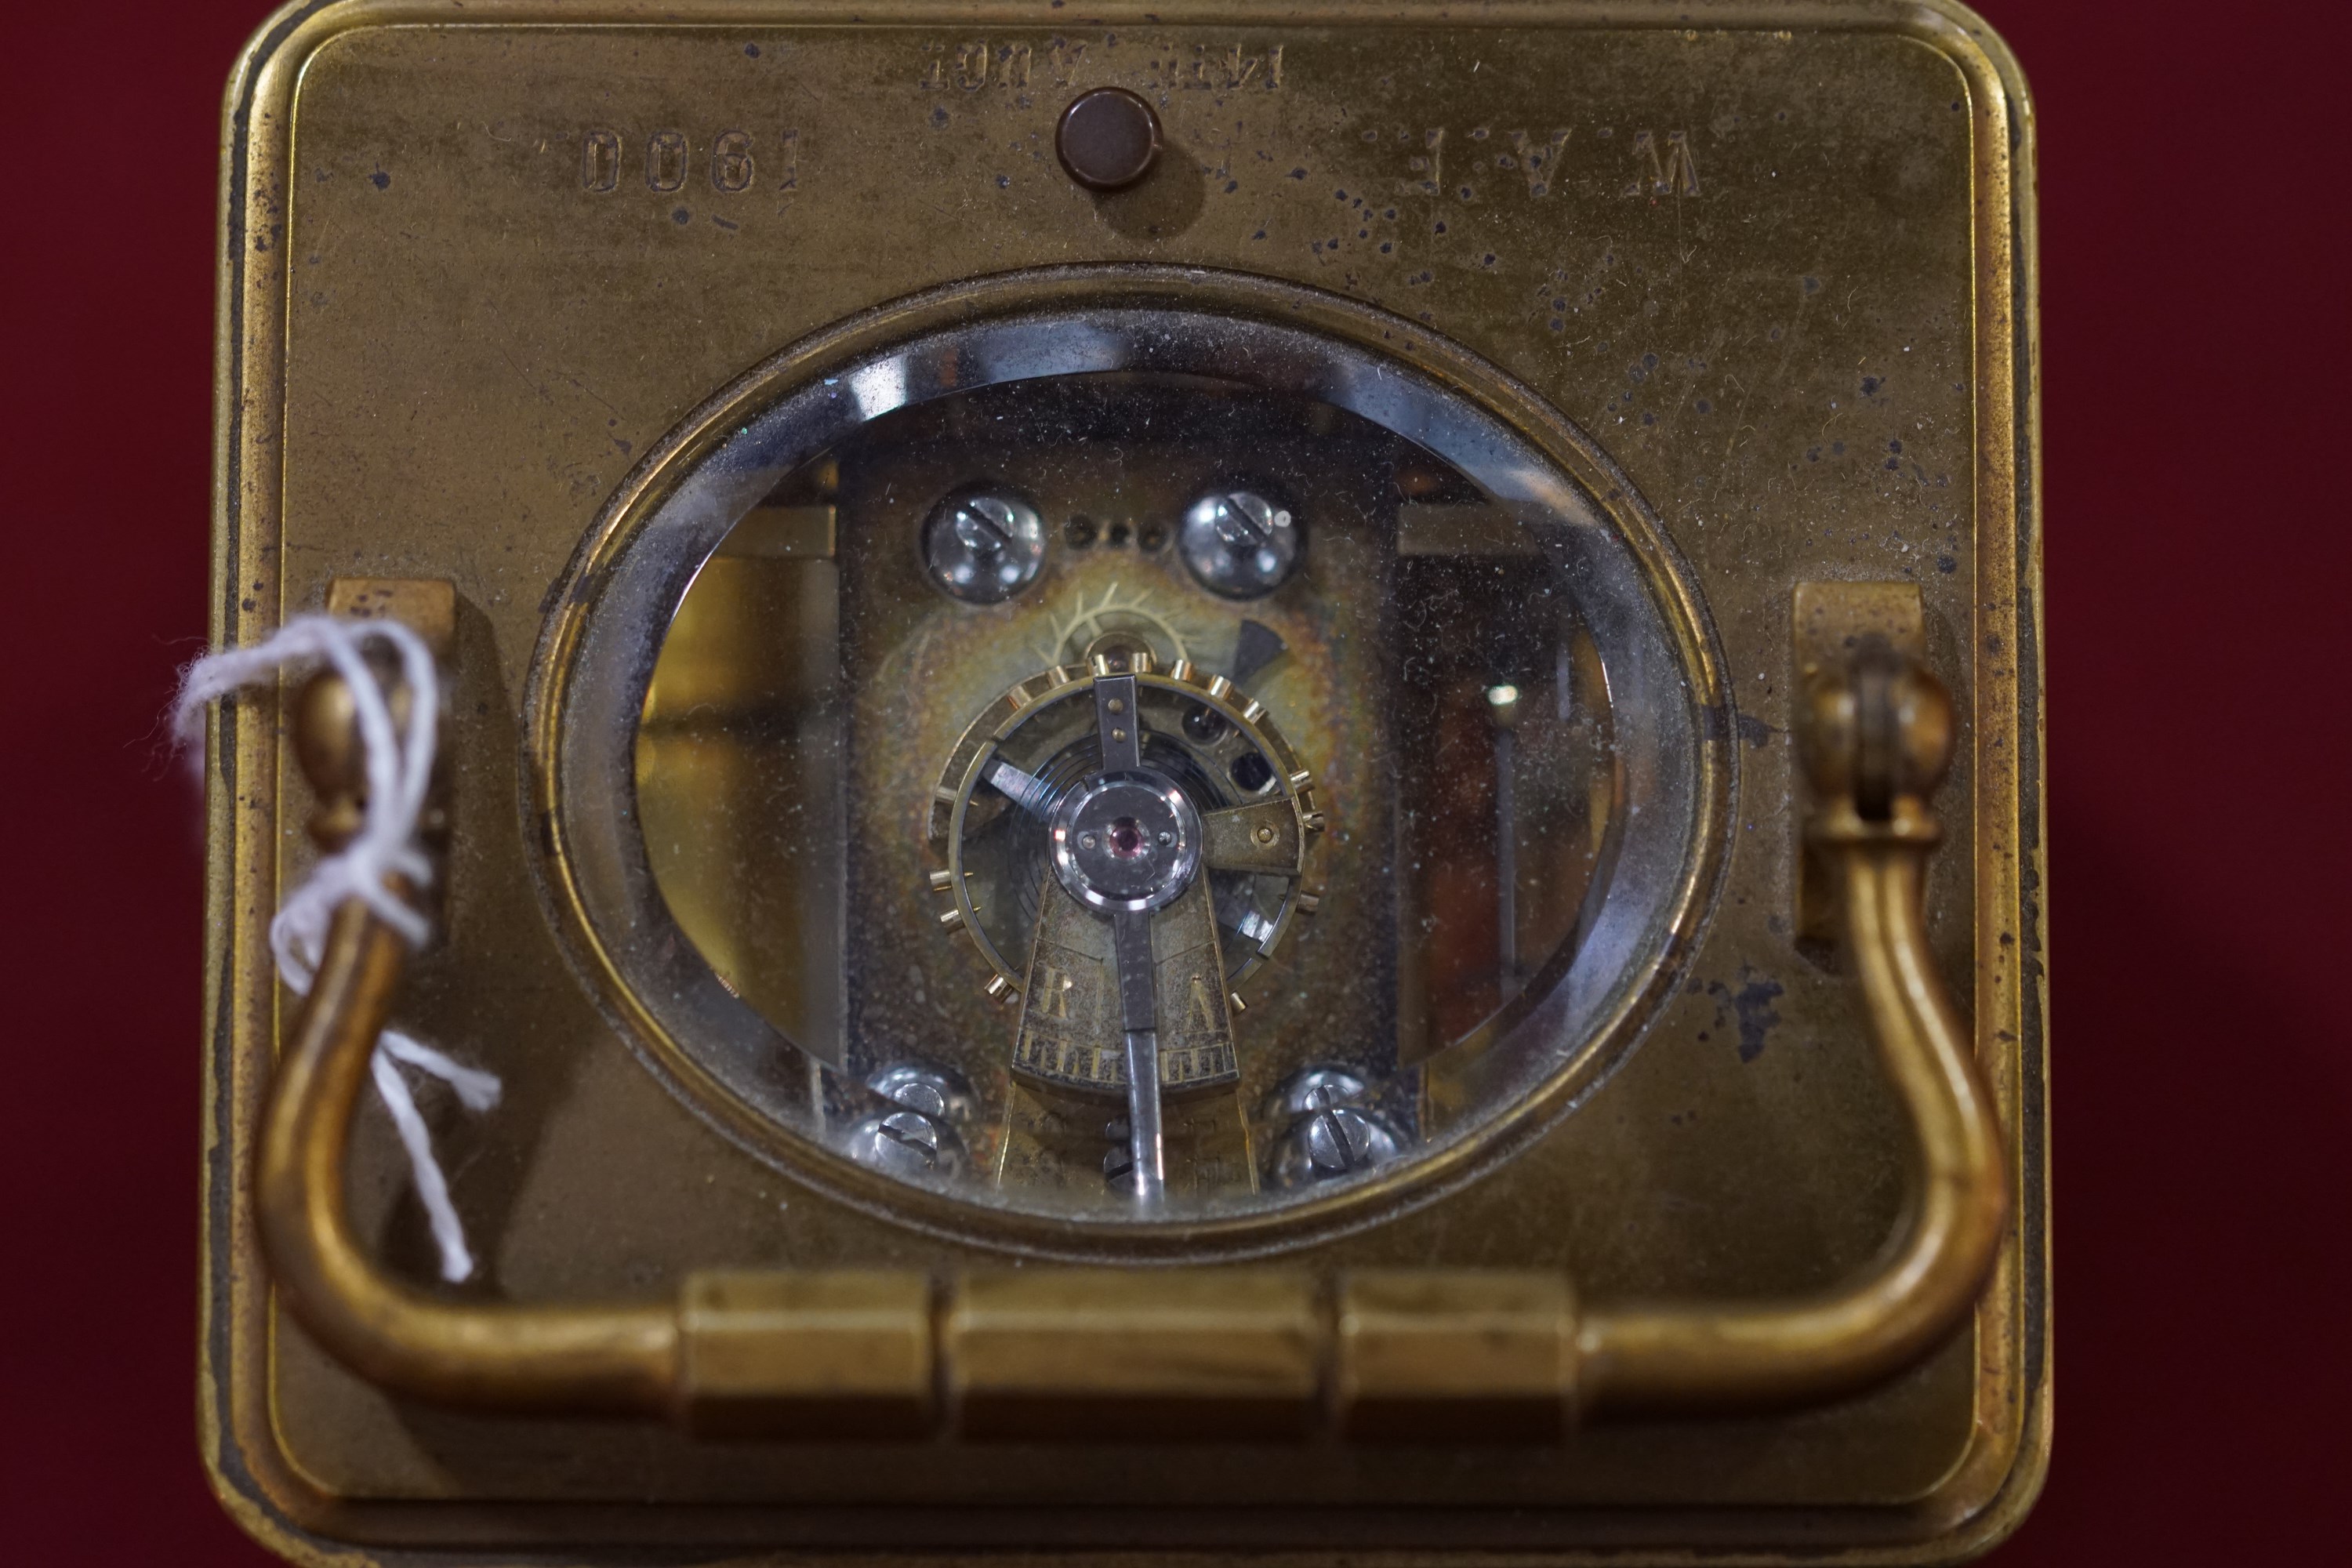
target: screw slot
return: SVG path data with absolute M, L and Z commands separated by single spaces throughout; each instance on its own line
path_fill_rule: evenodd
M 1268 595 L 1288 578 L 1296 565 L 1300 537 L 1292 512 L 1255 491 L 1240 489 L 1211 492 L 1199 498 L 1185 512 L 1178 537 L 1179 552 L 1203 586 L 1227 598 L 1248 599 Z
M 933 510 L 923 529 L 925 562 L 934 581 L 950 595 L 969 604 L 991 604 L 1003 601 L 1035 578 L 1042 561 L 1045 540 L 1044 521 L 1034 507 L 1012 495 L 975 490 L 949 498 Z

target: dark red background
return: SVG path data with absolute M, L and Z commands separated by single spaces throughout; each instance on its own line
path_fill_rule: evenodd
M 2352 1033 L 2345 1026 L 2347 710 L 2343 672 L 2352 516 L 2344 490 L 2348 258 L 2344 10 L 2318 0 L 1983 0 L 2030 71 L 2041 110 L 2056 1239 L 2058 1436 L 2047 1494 L 1998 1563 L 2339 1561 L 2352 1390 Z M 22 1563 L 262 1563 L 207 1495 L 194 1441 L 201 913 L 198 818 L 192 791 L 164 762 L 156 717 L 205 630 L 215 161 L 219 88 L 260 0 L 47 1 L 11 8 L 3 148 L 7 188 L 5 587 L 0 594 L 7 927 L 0 1070 L 0 1555 Z

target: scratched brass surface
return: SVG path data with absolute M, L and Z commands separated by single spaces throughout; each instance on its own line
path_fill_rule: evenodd
M 1108 7 L 1083 25 L 1047 6 L 882 6 L 863 25 L 819 5 L 466 7 L 299 7 L 267 30 L 230 96 L 215 634 L 246 642 L 345 574 L 451 578 L 459 592 L 447 940 L 417 963 L 404 1018 L 504 1075 L 509 1099 L 492 1118 L 440 1117 L 436 1131 L 493 1293 L 520 1300 L 659 1292 L 692 1268 L 783 1264 L 947 1265 L 985 1258 L 824 1200 L 716 1136 L 635 1062 L 559 954 L 531 872 L 517 710 L 550 586 L 635 458 L 746 367 L 847 314 L 976 273 L 1060 262 L 1154 261 L 1245 269 L 1359 299 L 1449 336 L 1519 379 L 1588 432 L 1657 511 L 1700 586 L 1725 658 L 1738 765 L 1727 876 L 1687 984 L 1620 1072 L 1561 1127 L 1479 1184 L 1372 1229 L 1286 1255 L 1300 1264 L 1566 1267 L 1587 1295 L 1750 1294 L 1825 1284 L 1866 1261 L 1892 1224 L 1903 1187 L 1900 1131 L 1872 1067 L 1850 978 L 1795 938 L 1789 600 L 1800 580 L 1916 580 L 1930 661 L 1960 700 L 1962 766 L 1935 802 L 1949 833 L 1928 889 L 1933 942 L 1974 1020 L 2017 1163 L 2021 1228 L 1975 1332 L 1875 1396 L 1788 1419 L 1591 1428 L 1559 1449 L 765 1448 L 700 1445 L 665 1431 L 478 1420 L 395 1405 L 332 1365 L 268 1310 L 247 1217 L 245 1146 L 280 1016 L 261 931 L 301 847 L 302 799 L 272 726 L 240 709 L 215 747 L 205 1440 L 217 1485 L 248 1527 L 302 1557 L 337 1537 L 384 1542 L 670 1542 L 1286 1550 L 1307 1559 L 1494 1547 L 1540 1561 L 1610 1546 L 1822 1546 L 1917 1559 L 1968 1549 L 2012 1524 L 2037 1487 L 2048 1422 L 2041 1080 L 2038 568 L 2032 495 L 2027 108 L 2000 47 L 1957 10 L 1855 5 L 1189 8 Z M 1051 123 L 1073 90 L 1129 85 L 1159 106 L 1171 150 L 1151 181 L 1109 198 L 1079 193 L 1053 160 Z M 360 1222 L 400 1269 L 429 1279 L 428 1248 L 389 1126 L 361 1118 L 352 1186 Z

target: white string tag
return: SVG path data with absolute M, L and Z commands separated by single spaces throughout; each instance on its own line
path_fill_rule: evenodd
M 369 792 L 360 829 L 342 849 L 320 858 L 304 882 L 287 896 L 269 930 L 278 975 L 297 994 L 309 994 L 335 909 L 348 899 L 358 898 L 413 947 L 431 934 L 426 916 L 386 884 L 394 876 L 421 889 L 431 881 L 432 865 L 417 838 L 433 771 L 440 703 L 437 672 L 430 651 L 412 630 L 394 621 L 344 621 L 322 614 L 293 617 L 258 647 L 211 654 L 187 666 L 174 706 L 174 730 L 183 746 L 202 756 L 204 710 L 218 698 L 323 661 L 341 674 L 353 696 Z M 385 1029 L 374 1046 L 371 1074 L 407 1153 L 416 1190 L 440 1252 L 443 1277 L 454 1282 L 470 1277 L 475 1266 L 423 1117 L 398 1065 L 403 1064 L 447 1083 L 465 1107 L 478 1113 L 499 1102 L 500 1081 L 396 1030 Z M 388 644 L 397 655 L 412 699 L 406 733 L 397 728 L 385 690 L 362 654 L 370 641 Z

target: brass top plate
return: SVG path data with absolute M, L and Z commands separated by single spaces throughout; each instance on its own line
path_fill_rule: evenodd
M 2021 1227 L 1973 1337 L 1869 1399 L 1787 1420 L 1587 1430 L 1560 1449 L 1484 1454 L 1111 1449 L 1076 1454 L 710 1448 L 667 1433 L 481 1421 L 393 1405 L 274 1321 L 246 1216 L 245 1145 L 280 1021 L 264 928 L 300 847 L 301 802 L 270 723 L 224 718 L 212 821 L 205 1451 L 231 1509 L 281 1550 L 321 1561 L 327 1538 L 414 1545 L 530 1536 L 553 1558 L 625 1537 L 660 1542 L 1239 1547 L 1433 1560 L 1497 1547 L 1551 1561 L 1608 1547 L 1853 1548 L 1914 1561 L 1980 1547 L 2022 1516 L 2047 1450 L 2038 635 L 2028 108 L 2008 55 L 1957 6 L 1857 4 L 1574 6 L 1097 7 L 1084 25 L 1045 5 L 603 5 L 355 4 L 292 6 L 258 36 L 229 98 L 215 637 L 250 642 L 343 574 L 451 579 L 458 591 L 449 941 L 418 964 L 407 1016 L 508 1076 L 499 1116 L 441 1133 L 496 1289 L 518 1300 L 641 1295 L 698 1266 L 955 1261 L 971 1256 L 818 1197 L 710 1134 L 634 1061 L 562 960 L 531 884 L 516 723 L 549 586 L 642 455 L 744 369 L 842 317 L 983 271 L 1123 260 L 1246 270 L 1359 300 L 1454 339 L 1589 431 L 1652 504 L 1707 598 L 1731 688 L 1720 718 L 1739 759 L 1726 885 L 1685 992 L 1587 1107 L 1486 1182 L 1293 1257 L 1301 1265 L 1570 1266 L 1588 1291 L 1747 1294 L 1825 1284 L 1871 1255 L 1901 1198 L 1900 1143 L 1843 980 L 1795 952 L 1789 589 L 1802 579 L 1916 580 L 1932 661 L 1962 699 L 1965 766 L 1937 802 L 1950 836 L 1929 899 L 1945 972 L 1974 978 L 1974 1020 L 2016 1157 Z M 1156 105 L 1168 143 L 1154 178 L 1108 197 L 1079 191 L 1055 164 L 1052 125 L 1070 94 L 1127 85 Z M 427 1279 L 389 1130 L 362 1120 L 353 1198 L 394 1265 Z M 1142 1494 L 1158 1510 L 1089 1510 Z

